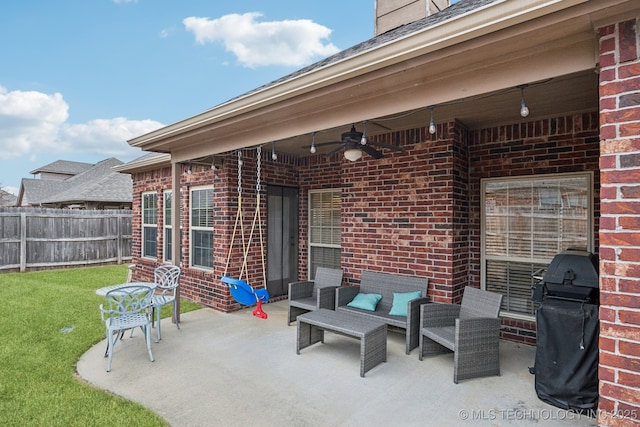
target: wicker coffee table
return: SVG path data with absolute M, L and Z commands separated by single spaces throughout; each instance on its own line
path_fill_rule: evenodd
M 341 312 L 325 309 L 320 309 L 297 316 L 297 332 L 296 353 L 300 355 L 300 350 L 319 342 L 324 342 L 324 331 L 329 331 L 351 337 L 360 339 L 360 376 L 364 377 L 365 373 L 382 362 L 386 362 L 387 354 L 387 328 L 386 323 L 353 313 Z

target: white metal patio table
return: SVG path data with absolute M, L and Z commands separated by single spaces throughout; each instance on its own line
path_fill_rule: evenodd
M 155 290 L 156 284 L 152 282 L 130 282 L 124 283 L 99 288 L 94 292 L 100 296 L 105 296 L 110 291 L 118 289 L 123 287 L 134 286 L 147 286 Z

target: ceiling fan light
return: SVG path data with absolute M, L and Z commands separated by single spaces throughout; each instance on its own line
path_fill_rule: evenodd
M 362 156 L 362 151 L 358 149 L 352 148 L 351 148 L 344 151 L 344 157 L 348 160 L 353 162 L 359 160 Z
M 363 133 L 362 139 L 361 137 L 360 143 L 361 145 L 365 145 L 367 144 L 367 140 L 365 135 Z

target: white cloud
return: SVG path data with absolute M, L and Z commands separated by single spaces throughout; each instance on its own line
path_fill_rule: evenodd
M 53 154 L 78 153 L 97 154 L 103 157 L 116 157 L 126 162 L 141 153 L 139 149 L 128 146 L 127 140 L 159 128 L 162 124 L 152 120 L 129 120 L 123 117 L 93 120 L 83 124 L 71 124 L 67 122 L 69 106 L 58 92 L 52 95 L 38 92 L 8 91 L 0 85 L 0 160 L 15 159 L 25 155 L 35 159 L 40 154 Z
M 133 138 L 160 128 L 162 124 L 152 120 L 129 120 L 123 117 L 110 119 L 97 119 L 84 124 L 64 124 L 60 130 L 60 139 L 66 141 L 74 152 L 96 153 L 105 157 L 116 157 L 122 160 L 130 159 L 133 153 L 141 155 L 140 149 L 130 147 L 126 141 Z
M 261 13 L 254 12 L 242 14 L 229 14 L 216 19 L 201 17 L 188 17 L 183 20 L 186 29 L 194 33 L 196 42 L 202 44 L 220 42 L 224 44 L 226 50 L 233 53 L 242 65 L 253 68 L 259 66 L 273 65 L 300 66 L 307 64 L 320 57 L 325 57 L 338 52 L 338 48 L 330 42 L 325 42 L 331 34 L 332 30 L 310 20 L 293 20 L 257 22 L 257 18 L 262 17 Z
M 113 0 L 113 2 L 117 4 L 130 3 L 137 3 L 138 0 Z

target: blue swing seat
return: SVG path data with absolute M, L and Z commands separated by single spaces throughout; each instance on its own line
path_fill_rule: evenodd
M 240 304 L 249 306 L 257 303 L 258 300 L 266 303 L 269 299 L 269 294 L 267 289 L 255 289 L 243 280 L 224 276 L 220 280 L 229 286 L 230 291 L 235 300 Z

